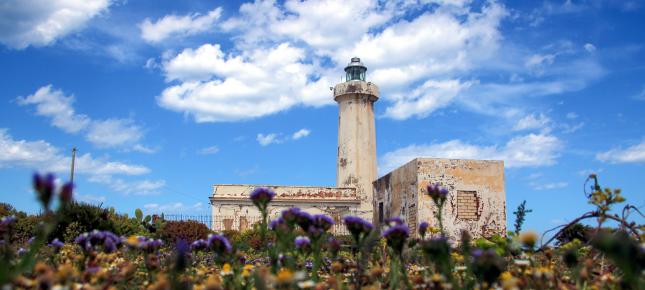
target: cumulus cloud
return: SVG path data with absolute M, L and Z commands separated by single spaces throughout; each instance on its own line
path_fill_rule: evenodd
M 478 12 L 463 7 L 464 2 L 447 5 L 461 9 L 433 9 L 408 21 L 399 17 L 405 10 L 416 8 L 399 3 L 382 4 L 376 1 L 291 1 L 282 5 L 268 1 L 242 4 L 239 17 L 230 18 L 222 23 L 222 28 L 239 34 L 234 40 L 237 49 L 227 53 L 217 44 L 205 44 L 195 49 L 186 49 L 164 61 L 163 70 L 169 85 L 157 99 L 162 107 L 192 115 L 197 122 L 217 122 L 246 120 L 277 113 L 299 105 L 314 106 L 334 104 L 327 88 L 336 82 L 337 76 L 351 56 L 359 55 L 369 65 L 371 80 L 381 86 L 384 98 L 392 105 L 387 108 L 386 116 L 402 120 L 414 116 L 423 117 L 435 110 L 449 105 L 457 94 L 472 83 L 451 76 L 454 72 L 467 71 L 478 61 L 486 58 L 496 49 L 499 36 L 497 26 L 506 13 L 502 6 L 494 3 L 487 4 Z M 330 58 L 332 67 L 320 64 Z
M 309 136 L 311 132 L 309 129 L 304 128 L 302 129 L 301 129 L 292 134 L 292 139 L 296 140 Z
M 90 183 L 91 182 L 103 184 L 107 186 L 114 191 L 123 193 L 129 195 L 129 194 L 136 195 L 156 195 L 160 193 L 160 189 L 164 187 L 166 183 L 165 180 L 148 180 L 148 179 L 132 181 L 125 180 L 121 178 L 115 178 L 109 175 L 96 175 L 89 178 Z
M 513 126 L 512 131 L 519 131 L 535 129 L 542 129 L 546 127 L 552 121 L 545 115 L 541 113 L 539 114 L 531 114 L 524 117 L 517 121 L 517 123 Z
M 546 166 L 555 164 L 563 146 L 562 142 L 556 136 L 545 134 L 530 134 L 526 135 L 514 137 L 502 146 L 492 145 L 488 146 L 476 145 L 467 143 L 460 140 L 451 140 L 443 143 L 423 144 L 419 145 L 413 144 L 384 154 L 380 159 L 379 164 L 379 168 L 381 172 L 388 172 L 418 157 L 423 157 L 457 159 L 472 159 L 503 160 L 507 168 L 533 167 Z
M 607 151 L 596 154 L 596 158 L 601 161 L 605 162 L 614 163 L 645 163 L 645 139 L 640 143 L 623 149 L 621 148 L 612 149 Z
M 271 144 L 278 144 L 284 142 L 279 138 L 278 134 L 274 133 L 265 134 L 259 133 L 256 139 L 261 146 L 267 146 Z
M 22 167 L 34 170 L 48 171 L 62 173 L 67 173 L 71 162 L 71 158 L 65 154 L 58 148 L 43 140 L 34 141 L 20 140 L 16 140 L 8 133 L 7 129 L 0 129 L 0 167 Z M 132 164 L 116 161 L 112 161 L 106 158 L 95 158 L 89 153 L 85 153 L 77 156 L 75 164 L 75 169 L 77 173 L 91 175 L 140 175 L 148 173 L 150 170 L 144 166 Z
M 546 46 L 539 51 L 513 43 L 505 45 L 500 25 L 509 13 L 502 4 L 492 0 L 478 6 L 469 1 L 351 1 L 328 0 L 324 1 L 259 1 L 241 4 L 238 15 L 218 22 L 218 27 L 234 36 L 229 39 L 233 44 L 231 48 L 215 43 L 208 43 L 163 57 L 161 66 L 168 85 L 157 98 L 159 106 L 191 116 L 197 122 L 227 122 L 259 118 L 301 106 L 321 106 L 334 104 L 328 88 L 337 83 L 343 68 L 351 57 L 359 56 L 368 67 L 368 80 L 377 84 L 381 92 L 380 104 L 385 107 L 384 116 L 393 119 L 423 118 L 442 108 L 458 105 L 477 113 L 504 116 L 505 111 L 518 111 L 518 106 L 530 97 L 558 94 L 582 89 L 605 72 L 596 59 L 586 53 L 582 56 L 571 42 Z M 508 82 L 498 80 L 505 75 L 509 76 Z
M 106 11 L 112 2 L 111 0 L 5 0 L 0 11 L 0 43 L 15 49 L 23 49 L 31 45 L 36 46 L 45 46 L 53 43 L 58 39 L 83 28 L 89 20 Z
M 159 43 L 173 36 L 188 36 L 207 31 L 213 29 L 214 25 L 221 15 L 222 9 L 218 7 L 203 15 L 196 13 L 189 15 L 180 16 L 176 15 L 167 15 L 153 22 L 148 18 L 139 24 L 141 32 L 141 37 L 146 41 L 150 43 Z
M 22 106 L 33 105 L 36 109 L 36 115 L 47 117 L 51 119 L 52 126 L 59 128 L 64 131 L 70 133 L 75 133 L 84 132 L 86 140 L 92 143 L 98 147 L 109 148 L 128 146 L 130 150 L 145 153 L 152 153 L 156 150 L 137 143 L 143 136 L 143 129 L 133 121 L 129 119 L 118 119 L 94 120 L 86 115 L 76 113 L 73 107 L 74 97 L 73 95 L 66 96 L 62 90 L 53 88 L 51 84 L 39 88 L 34 94 L 24 97 L 18 97 L 16 100 L 18 104 Z
M 176 80 L 182 82 L 165 89 L 158 98 L 159 105 L 168 109 L 193 115 L 197 122 L 214 122 L 247 120 L 279 112 L 298 104 L 317 106 L 332 102 L 326 85 L 330 82 L 323 78 L 314 81 L 310 80 L 313 70 L 312 65 L 304 63 L 305 51 L 285 43 L 269 49 L 258 48 L 243 56 L 226 55 L 217 44 L 206 44 L 195 50 L 188 48 L 164 63 L 164 70 L 168 81 Z
M 52 125 L 69 133 L 76 133 L 88 127 L 91 121 L 89 117 L 85 115 L 76 113 L 73 107 L 74 95 L 67 96 L 60 90 L 53 89 L 51 84 L 40 88 L 33 94 L 26 97 L 21 97 L 17 98 L 17 103 L 22 106 L 29 105 L 35 105 L 37 115 L 52 118 Z

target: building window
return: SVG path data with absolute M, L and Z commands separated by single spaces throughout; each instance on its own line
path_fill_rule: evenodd
M 475 191 L 457 191 L 457 217 L 462 220 L 479 220 L 479 199 Z
M 378 213 L 379 217 L 378 215 L 379 224 L 382 224 L 383 222 L 384 217 L 383 206 L 383 202 L 379 202 L 379 209 Z

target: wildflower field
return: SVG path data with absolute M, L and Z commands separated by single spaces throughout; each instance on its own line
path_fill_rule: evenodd
M 447 239 L 443 232 L 440 211 L 436 214 L 436 222 L 418 224 L 419 233 L 411 233 L 402 219 L 392 218 L 381 229 L 358 217 L 348 216 L 343 219 L 350 236 L 335 236 L 329 232 L 335 221 L 324 215 L 311 215 L 296 208 L 287 210 L 271 221 L 266 212 L 275 194 L 267 188 L 257 188 L 249 197 L 263 214 L 263 219 L 250 230 L 243 232 L 212 232 L 200 223 L 164 221 L 163 216 L 144 216 L 138 209 L 133 217 L 118 214 L 112 210 L 78 203 L 73 200 L 73 185 L 67 184 L 57 191 L 54 185 L 54 177 L 35 175 L 34 188 L 43 207 L 43 215 L 33 216 L 17 211 L 7 204 L 0 205 L 0 285 L 5 289 L 491 289 L 645 289 L 645 267 L 644 226 L 629 220 L 630 213 L 643 216 L 636 207 L 625 205 L 619 190 L 601 188 L 595 175 L 589 177 L 588 203 L 594 208 L 568 224 L 555 229 L 547 240 L 532 232 L 522 232 L 522 224 L 530 211 L 523 202 L 513 213 L 516 217 L 515 228 L 505 236 L 472 239 L 465 231 L 458 242 Z M 440 210 L 449 193 L 439 185 L 431 185 L 426 190 Z

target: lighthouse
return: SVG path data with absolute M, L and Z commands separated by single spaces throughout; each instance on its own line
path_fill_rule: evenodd
M 336 85 L 333 90 L 334 100 L 338 103 L 339 109 L 337 162 L 337 187 L 349 187 L 356 188 L 357 194 L 360 200 L 360 205 L 355 214 L 371 221 L 373 208 L 373 183 L 377 178 L 376 147 L 374 111 L 374 103 L 379 99 L 379 88 L 374 84 L 366 81 L 366 74 L 367 68 L 358 57 L 354 57 L 344 69 L 346 73 L 345 81 Z

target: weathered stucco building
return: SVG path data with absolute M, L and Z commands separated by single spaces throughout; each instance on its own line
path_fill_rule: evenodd
M 417 225 L 423 221 L 429 222 L 434 228 L 439 226 L 435 216 L 437 209 L 431 198 L 427 194 L 426 187 L 430 184 L 439 184 L 449 191 L 446 203 L 442 211 L 443 226 L 449 238 L 455 241 L 459 238 L 462 230 L 468 230 L 474 237 L 487 236 L 506 232 L 505 194 L 503 161 L 417 158 L 385 175 L 374 182 L 375 187 L 374 200 L 375 209 L 373 218 L 374 224 L 382 224 L 387 218 L 400 217 L 408 224 L 412 232 L 416 233 Z
M 269 187 L 277 193 L 276 197 L 270 205 L 270 215 L 274 216 L 286 208 L 297 207 L 311 213 L 324 213 L 333 217 L 339 225 L 334 228 L 334 232 L 342 232 L 341 217 L 348 215 L 355 215 L 378 224 L 391 217 L 402 217 L 414 233 L 421 220 L 436 225 L 434 214 L 435 208 L 425 191 L 429 183 L 436 183 L 450 190 L 447 204 L 443 211 L 444 225 L 451 238 L 457 237 L 461 230 L 468 230 L 475 237 L 505 232 L 505 200 L 503 162 L 495 161 L 418 158 L 377 179 L 376 148 L 376 133 L 374 115 L 374 103 L 379 99 L 379 88 L 374 84 L 366 81 L 366 68 L 358 58 L 353 58 L 345 69 L 346 81 L 336 85 L 333 90 L 333 96 L 339 107 L 337 166 L 337 187 L 214 184 L 210 201 L 212 208 L 213 230 L 243 230 L 260 219 L 260 214 L 248 198 L 255 187 Z

